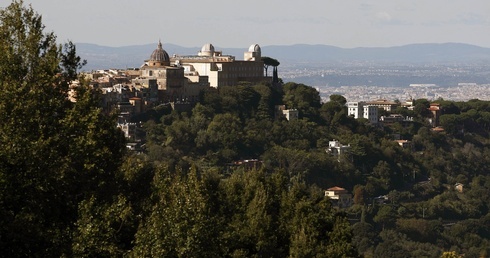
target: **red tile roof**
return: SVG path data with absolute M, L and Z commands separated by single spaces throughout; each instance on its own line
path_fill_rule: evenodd
M 327 191 L 345 191 L 345 189 L 337 186 L 333 186 L 335 187 L 328 188 Z

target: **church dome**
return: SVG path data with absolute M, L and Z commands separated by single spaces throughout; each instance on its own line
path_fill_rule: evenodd
M 169 62 L 170 60 L 168 53 L 162 48 L 162 43 L 159 41 L 157 48 L 152 53 L 149 60 L 151 61 L 164 62 Z
M 260 53 L 261 51 L 261 49 L 259 45 L 258 44 L 254 44 L 250 46 L 248 51 L 251 52 L 256 52 Z

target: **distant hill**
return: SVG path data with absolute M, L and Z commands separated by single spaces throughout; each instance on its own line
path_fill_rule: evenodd
M 446 43 L 442 44 L 416 44 L 394 47 L 353 48 L 349 49 L 325 45 L 303 45 L 281 46 L 269 46 L 263 48 L 264 54 L 278 59 L 304 61 L 314 61 L 318 62 L 323 61 L 327 62 L 344 61 L 361 61 L 384 62 L 414 62 L 418 63 L 437 62 L 451 62 L 486 61 L 490 60 L 490 48 L 485 48 L 472 45 L 457 43 Z
M 490 49 L 467 44 L 455 43 L 444 43 L 442 44 L 415 44 L 393 47 L 379 47 L 343 48 L 326 45 L 308 45 L 304 44 L 277 46 L 279 45 L 262 46 L 262 55 L 272 57 L 279 60 L 282 64 L 297 62 L 321 62 L 328 63 L 357 61 L 395 63 L 418 63 L 473 62 L 490 62 Z M 82 58 L 87 60 L 88 64 L 84 69 L 89 70 L 109 68 L 120 68 L 139 67 L 151 54 L 156 47 L 156 43 L 152 44 L 118 47 L 110 47 L 84 43 L 77 43 L 77 52 Z M 164 44 L 164 49 L 171 55 L 175 54 L 184 55 L 197 54 L 201 47 L 188 48 L 172 44 Z M 239 60 L 243 58 L 243 53 L 249 48 L 222 48 L 215 46 L 216 50 L 221 50 L 224 55 L 233 55 Z
M 87 60 L 87 64 L 84 68 L 84 70 L 106 69 L 111 68 L 128 68 L 139 67 L 143 64 L 144 60 L 148 59 L 151 54 L 156 48 L 156 44 L 137 45 L 120 47 L 114 47 L 102 46 L 94 44 L 84 43 L 76 43 L 77 52 L 83 59 Z M 179 53 L 180 54 L 187 54 L 196 53 L 201 48 L 187 48 L 171 44 L 165 44 L 164 48 L 170 55 Z

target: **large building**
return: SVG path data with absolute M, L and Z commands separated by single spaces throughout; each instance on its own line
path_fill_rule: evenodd
M 102 70 L 85 74 L 93 87 L 101 89 L 103 93 L 102 107 L 108 111 L 118 108 L 126 119 L 135 114 L 143 112 L 152 106 L 164 103 L 170 103 L 174 108 L 187 109 L 199 100 L 200 92 L 211 87 L 238 85 L 242 81 L 255 83 L 264 81 L 264 66 L 261 56 L 260 46 L 256 44 L 252 45 L 244 55 L 244 60 L 237 61 L 233 55 L 223 55 L 220 51 L 216 51 L 212 44 L 205 44 L 196 56 L 175 56 L 171 58 L 160 41 L 140 68 L 135 68 L 128 70 Z M 289 117 L 294 117 L 295 113 L 288 113 Z
M 264 81 L 264 65 L 261 59 L 261 49 L 258 44 L 254 44 L 249 47 L 248 51 L 244 53 L 244 60 L 236 60 L 234 56 L 228 55 L 223 55 L 221 51 L 216 51 L 212 44 L 205 44 L 198 53 L 197 55 L 188 55 L 184 56 L 176 55 L 170 58 L 172 66 L 184 68 L 184 75 L 192 81 L 197 81 L 199 76 L 207 76 L 211 87 L 230 86 L 238 85 L 242 81 L 256 83 Z
M 144 62 L 140 69 L 140 76 L 132 80 L 135 84 L 148 88 L 151 93 L 157 91 L 156 97 L 154 93 L 153 95 L 160 101 L 168 102 L 181 101 L 194 101 L 198 98 L 200 91 L 208 87 L 209 87 L 208 77 L 198 75 L 191 79 L 185 76 L 185 68 L 178 65 L 172 64 L 169 55 L 163 48 L 161 42 L 159 42 L 156 49 L 151 54 L 149 59 Z
M 371 105 L 366 103 L 367 102 L 348 102 L 347 104 L 348 112 L 348 116 L 352 116 L 356 119 L 360 118 L 364 118 L 368 120 L 372 124 L 377 124 L 378 122 L 378 106 Z
M 356 119 L 362 118 L 363 116 L 363 110 L 362 106 L 364 105 L 364 102 L 348 102 L 347 105 L 348 111 L 348 115 L 351 116 L 352 116 Z
M 366 102 L 367 105 L 374 106 L 381 108 L 389 112 L 391 112 L 395 110 L 396 108 L 400 106 L 400 103 L 395 102 L 393 101 L 389 101 L 384 99 L 380 99 L 380 100 Z

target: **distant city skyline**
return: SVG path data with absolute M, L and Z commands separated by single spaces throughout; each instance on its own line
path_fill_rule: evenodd
M 163 44 L 170 43 L 188 47 L 199 47 L 208 42 L 220 47 L 245 47 L 256 42 L 262 46 L 275 45 L 310 44 L 332 45 L 344 48 L 398 46 L 416 43 L 444 43 L 449 42 L 464 43 L 490 48 L 490 5 L 487 0 L 414 0 L 410 1 L 392 0 L 363 1 L 359 0 L 308 0 L 304 1 L 276 0 L 261 1 L 257 0 L 239 1 L 212 0 L 206 1 L 187 0 L 177 1 L 82 0 L 24 0 L 25 5 L 31 4 L 35 11 L 42 15 L 47 31 L 54 31 L 61 43 L 71 40 L 76 43 L 91 43 L 107 46 L 118 46 L 139 45 L 157 42 L 160 38 Z M 7 0 L 0 3 L 0 8 L 6 7 L 11 1 Z

